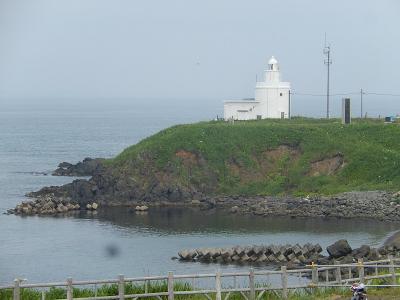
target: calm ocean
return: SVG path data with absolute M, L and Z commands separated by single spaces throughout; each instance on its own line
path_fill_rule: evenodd
M 235 217 L 221 213 L 211 213 L 188 210 L 182 211 L 159 210 L 150 212 L 146 215 L 138 215 L 117 209 L 108 212 L 64 218 L 54 217 L 24 217 L 0 214 L 0 284 L 9 283 L 16 277 L 25 278 L 30 282 L 63 280 L 71 275 L 75 279 L 90 279 L 111 278 L 121 274 L 128 276 L 137 276 L 149 274 L 164 274 L 168 271 L 183 273 L 205 271 L 213 271 L 217 268 L 234 270 L 243 267 L 192 263 L 183 263 L 170 259 L 182 248 L 273 243 L 319 242 L 323 247 L 345 236 L 354 247 L 365 243 L 377 245 L 391 232 L 396 229 L 397 225 L 363 221 L 270 219 L 242 217 Z M 222 103 L 215 101 L 188 103 L 184 101 L 154 101 L 130 103 L 126 101 L 116 104 L 101 102 L 94 105 L 45 105 L 41 107 L 18 105 L 0 110 L 0 213 L 4 212 L 24 199 L 24 194 L 48 185 L 58 185 L 70 182 L 72 178 L 46 176 L 42 174 L 54 170 L 61 161 L 76 162 L 86 157 L 112 157 L 128 146 L 170 125 L 213 119 L 222 109 Z

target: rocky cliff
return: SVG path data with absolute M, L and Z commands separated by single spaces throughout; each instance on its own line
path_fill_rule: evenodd
M 337 120 L 295 119 L 291 120 L 268 120 L 231 123 L 211 122 L 177 126 L 166 129 L 126 149 L 114 159 L 87 159 L 75 165 L 63 162 L 53 175 L 92 176 L 88 179 L 79 179 L 60 187 L 46 187 L 39 191 L 27 195 L 39 199 L 56 199 L 83 207 L 94 202 L 103 205 L 135 205 L 139 203 L 153 204 L 168 203 L 176 204 L 198 202 L 213 205 L 223 197 L 251 199 L 273 196 L 277 199 L 290 199 L 289 194 L 294 199 L 302 199 L 307 195 L 326 195 L 355 190 L 378 190 L 394 191 L 400 184 L 400 130 L 397 125 L 387 125 L 374 121 L 362 121 L 345 127 Z M 390 194 L 380 207 L 391 207 L 391 212 L 397 213 L 397 199 Z M 293 204 L 287 203 L 289 211 Z

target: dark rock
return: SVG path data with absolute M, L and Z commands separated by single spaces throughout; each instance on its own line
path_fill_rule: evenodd
M 318 264 L 323 265 L 329 265 L 331 262 L 329 258 L 327 257 L 321 257 L 316 260 Z
M 366 245 L 363 245 L 359 248 L 357 248 L 352 251 L 352 256 L 357 259 L 362 258 L 363 258 L 367 257 L 370 253 L 371 249 L 370 246 Z
M 345 255 L 347 256 L 344 256 L 339 259 L 338 260 L 339 263 L 342 264 L 347 264 L 354 263 L 356 260 L 352 257 L 354 256 L 349 255 Z
M 352 251 L 352 249 L 348 243 L 347 240 L 343 239 L 342 239 L 327 247 L 327 251 L 332 258 L 339 258 L 347 255 L 351 253 Z
M 382 256 L 377 249 L 371 249 L 371 250 L 367 258 L 367 260 L 372 261 L 378 260 L 382 258 Z
M 59 164 L 57 169 L 51 175 L 58 176 L 92 176 L 97 173 L 100 173 L 104 168 L 104 164 L 103 166 L 104 159 L 98 158 L 94 159 L 90 158 L 86 158 L 81 162 L 79 162 L 75 165 L 67 162 L 63 162 Z
M 314 248 L 314 251 L 317 253 L 321 253 L 323 250 L 321 246 L 322 245 L 316 244 Z
M 397 249 L 400 250 L 400 230 L 392 235 L 384 242 L 384 246 L 389 247 L 389 246 Z
M 84 206 L 86 204 L 94 199 L 93 186 L 93 184 L 89 181 L 82 179 L 77 179 L 79 180 L 75 180 L 71 183 L 72 189 L 71 194 L 72 198 L 77 200 L 79 204 Z
M 387 255 L 388 253 L 387 249 L 384 245 L 383 247 L 381 247 L 377 249 L 379 254 L 382 255 Z

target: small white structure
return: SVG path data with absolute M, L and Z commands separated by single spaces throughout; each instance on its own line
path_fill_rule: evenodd
M 224 120 L 249 120 L 271 118 L 290 118 L 290 82 L 282 82 L 278 63 L 276 59 L 272 56 L 268 63 L 268 67 L 264 72 L 264 80 L 256 83 L 255 94 L 255 99 L 246 99 L 238 101 L 224 101 Z

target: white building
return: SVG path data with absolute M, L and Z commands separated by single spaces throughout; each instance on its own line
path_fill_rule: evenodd
M 247 120 L 271 118 L 290 118 L 290 82 L 282 82 L 278 63 L 276 59 L 272 56 L 268 63 L 268 67 L 264 72 L 264 76 L 263 81 L 256 83 L 255 92 L 255 98 L 250 100 L 230 101 L 224 101 L 224 119 L 227 120 L 231 119 L 236 120 Z

